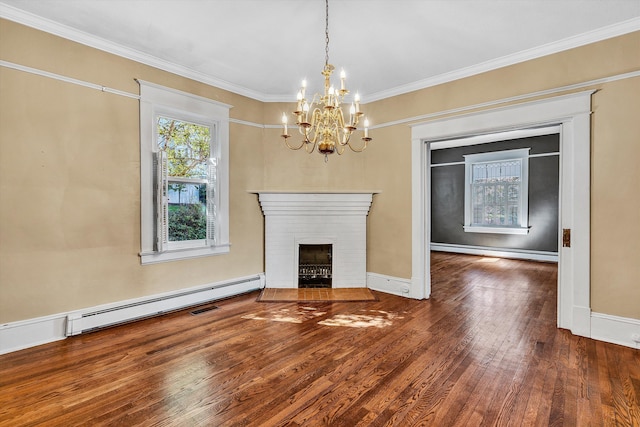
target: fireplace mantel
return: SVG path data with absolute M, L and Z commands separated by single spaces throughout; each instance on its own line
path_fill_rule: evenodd
M 366 287 L 366 220 L 372 201 L 373 192 L 310 193 L 306 192 L 258 192 L 260 205 L 265 216 L 265 264 L 266 286 L 273 288 L 298 288 L 298 249 L 300 244 L 333 244 L 333 288 Z

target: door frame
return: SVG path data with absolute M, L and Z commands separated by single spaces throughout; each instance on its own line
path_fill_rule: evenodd
M 595 91 L 589 90 L 496 108 L 412 125 L 412 276 L 411 297 L 419 299 L 429 298 L 431 293 L 430 267 L 431 213 L 430 157 L 431 153 L 430 143 L 438 140 L 459 138 L 560 124 L 560 169 L 558 269 L 558 293 L 557 326 L 566 329 L 577 335 L 590 337 L 590 170 L 591 96 Z M 571 229 L 571 247 L 562 247 L 562 229 Z

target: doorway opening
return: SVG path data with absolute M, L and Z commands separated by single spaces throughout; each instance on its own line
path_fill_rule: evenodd
M 572 242 L 559 242 L 558 265 L 558 300 L 557 327 L 569 329 L 574 334 L 589 337 L 591 333 L 590 284 L 590 144 L 591 91 L 584 91 L 440 120 L 412 126 L 412 230 L 412 287 L 410 296 L 414 298 L 429 298 L 431 292 L 430 271 L 431 214 L 429 169 L 431 152 L 430 145 L 435 142 L 465 137 L 480 137 L 488 134 L 555 125 L 560 126 L 560 206 L 559 237 L 567 230 L 571 230 Z
M 430 143 L 430 170 L 427 176 L 431 190 L 430 211 L 431 250 L 465 254 L 556 262 L 558 258 L 559 212 L 559 146 L 560 126 L 551 126 L 435 142 Z M 520 155 L 517 160 L 511 158 Z

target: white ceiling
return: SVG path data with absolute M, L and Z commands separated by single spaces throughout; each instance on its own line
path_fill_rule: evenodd
M 323 0 L 0 0 L 0 16 L 263 101 L 292 101 L 302 78 L 308 78 L 312 90 L 319 88 L 325 53 L 325 5 Z M 366 102 L 422 88 L 640 29 L 640 0 L 329 0 L 330 63 L 347 71 L 347 88 L 360 93 Z

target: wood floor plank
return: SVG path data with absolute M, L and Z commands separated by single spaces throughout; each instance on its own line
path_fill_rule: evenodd
M 253 293 L 216 302 L 217 309 L 193 315 L 187 310 L 66 339 L 62 341 L 0 356 L 0 426 L 251 426 L 399 426 L 426 425 L 443 426 L 640 425 L 640 351 L 572 335 L 556 327 L 557 273 L 556 264 L 439 253 L 432 253 L 432 297 L 422 302 L 377 292 L 378 301 L 356 302 L 305 302 L 259 303 Z

